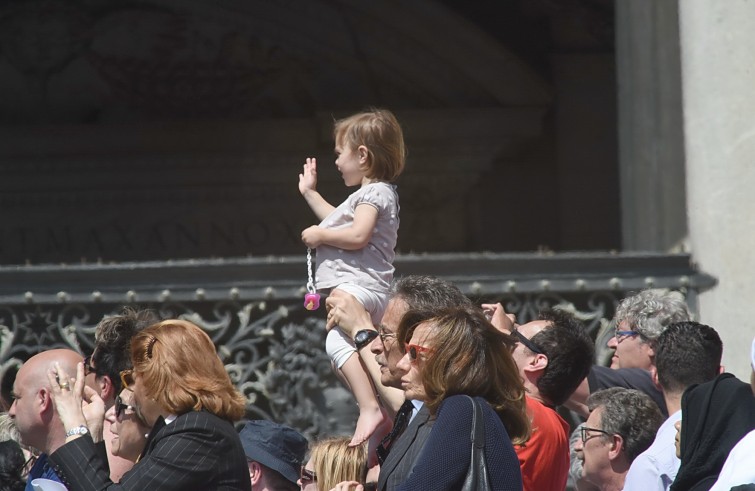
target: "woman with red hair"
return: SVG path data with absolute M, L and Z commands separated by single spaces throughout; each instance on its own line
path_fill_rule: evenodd
M 59 366 L 48 374 L 58 412 L 67 432 L 66 443 L 50 456 L 50 461 L 70 491 L 112 489 L 141 491 L 150 489 L 171 490 L 201 489 L 206 490 L 251 490 L 245 454 L 233 423 L 245 415 L 245 400 L 233 385 L 208 335 L 189 321 L 173 319 L 157 323 L 135 335 L 131 345 L 133 369 L 122 372 L 122 383 L 133 391 L 133 409 L 151 429 L 139 462 L 116 485 L 109 481 L 106 459 L 99 454 L 95 441 L 101 440 L 101 427 L 88 427 L 81 401 L 86 397 L 85 410 L 97 415 L 88 420 L 101 420 L 103 406 L 95 392 L 85 389 L 83 364 L 79 364 L 76 378 L 69 378 Z

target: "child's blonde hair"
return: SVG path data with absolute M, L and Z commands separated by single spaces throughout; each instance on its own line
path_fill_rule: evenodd
M 334 133 L 336 146 L 347 147 L 354 152 L 361 144 L 366 147 L 368 153 L 366 177 L 373 179 L 390 182 L 396 179 L 404 169 L 406 153 L 402 130 L 396 118 L 390 110 L 372 108 L 366 111 L 361 112 L 335 122 Z
M 328 490 L 333 488 L 342 481 L 357 481 L 361 483 L 365 482 L 367 470 L 367 443 L 351 447 L 349 445 L 352 437 L 334 437 L 315 442 L 312 448 L 310 457 L 316 477 L 318 489 Z

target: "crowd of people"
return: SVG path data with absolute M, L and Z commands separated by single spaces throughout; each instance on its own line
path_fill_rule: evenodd
M 399 222 L 398 194 L 391 183 L 404 169 L 405 150 L 400 125 L 388 110 L 370 110 L 335 122 L 336 165 L 346 185 L 360 188 L 336 208 L 317 193 L 317 161 L 308 158 L 299 177 L 299 191 L 321 222 L 302 231 L 302 241 L 317 253 L 316 274 L 311 274 L 304 306 L 312 311 L 326 294 L 327 353 L 359 405 L 359 417 L 350 436 L 323 435 L 311 443 L 293 428 L 264 420 L 244 421 L 246 400 L 233 384 L 207 333 L 183 318 L 160 320 L 148 311 L 129 310 L 102 320 L 96 329 L 95 348 L 89 357 L 69 349 L 46 350 L 28 359 L 17 372 L 5 420 L 12 424 L 0 447 L 0 489 L 43 489 L 53 481 L 72 491 L 144 490 L 421 490 L 444 491 L 493 489 L 503 491 L 622 490 L 663 491 L 755 489 L 755 339 L 752 387 L 722 370 L 722 343 L 714 328 L 693 321 L 680 293 L 648 290 L 629 296 L 618 305 L 608 346 L 614 351 L 610 367 L 594 365 L 594 343 L 577 317 L 561 309 L 544 310 L 535 320 L 521 324 L 499 304 L 476 305 L 453 284 L 430 276 L 393 277 L 393 260 Z M 573 429 L 561 414 L 569 410 L 584 421 Z
M 43 489 L 45 480 L 57 481 L 70 490 L 228 489 L 281 490 L 462 490 L 471 464 L 473 424 L 484 425 L 484 457 L 489 490 L 565 490 L 570 483 L 576 490 L 746 490 L 755 484 L 752 457 L 755 446 L 755 339 L 752 387 L 722 370 L 722 342 L 715 329 L 692 320 L 675 292 L 644 291 L 623 300 L 616 312 L 614 387 L 596 387 L 594 372 L 604 369 L 593 364 L 594 346 L 582 323 L 564 310 L 545 310 L 535 320 L 521 325 L 498 304 L 475 305 L 452 284 L 434 277 L 410 276 L 395 280 L 385 313 L 377 327 L 358 300 L 346 292 L 335 292 L 327 299 L 328 327 L 337 326 L 351 339 L 367 329 L 377 333 L 358 349 L 376 389 L 393 424 L 377 444 L 353 442 L 353 436 L 326 436 L 310 443 L 294 428 L 264 420 L 246 421 L 240 432 L 235 431 L 245 415 L 245 400 L 231 382 L 210 338 L 196 325 L 180 319 L 158 320 L 151 312 L 130 310 L 104 319 L 97 328 L 94 352 L 86 358 L 72 350 L 52 349 L 33 356 L 18 370 L 13 386 L 13 402 L 0 422 L 0 490 Z M 556 409 L 568 405 L 585 412 L 584 423 L 572 430 Z M 465 395 L 482 404 L 482 418 L 473 423 L 473 405 Z M 587 396 L 579 392 L 586 379 Z

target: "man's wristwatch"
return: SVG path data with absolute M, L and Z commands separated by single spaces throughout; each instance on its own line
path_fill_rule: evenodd
M 80 426 L 72 428 L 66 432 L 66 438 L 77 435 L 85 435 L 89 433 L 88 427 L 84 425 L 80 425 Z
M 378 332 L 373 329 L 365 329 L 359 331 L 355 334 L 354 339 L 355 346 L 358 351 L 369 344 L 378 336 Z

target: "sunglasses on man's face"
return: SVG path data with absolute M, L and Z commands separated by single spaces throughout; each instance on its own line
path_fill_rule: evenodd
M 96 375 L 96 371 L 94 367 L 91 364 L 92 355 L 86 356 L 83 361 L 84 371 L 85 376 L 90 374 L 91 373 L 92 373 Z
M 135 412 L 135 407 L 131 405 L 124 403 L 120 395 L 115 398 L 115 414 L 116 418 L 120 419 L 125 410 L 129 409 Z
M 303 486 L 309 483 L 316 482 L 317 478 L 315 472 L 311 470 L 305 468 L 305 466 L 301 466 L 300 479 Z

